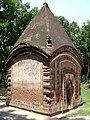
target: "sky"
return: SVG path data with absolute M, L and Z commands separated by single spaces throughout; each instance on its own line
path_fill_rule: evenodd
M 73 21 L 77 22 L 80 27 L 83 25 L 83 22 L 87 22 L 85 21 L 90 20 L 90 0 L 22 0 L 23 3 L 29 2 L 30 4 L 31 9 L 35 7 L 38 7 L 40 10 L 41 8 L 42 7 L 44 2 L 46 1 L 48 3 L 49 7 L 55 16 L 64 16 L 69 22 L 73 22 Z

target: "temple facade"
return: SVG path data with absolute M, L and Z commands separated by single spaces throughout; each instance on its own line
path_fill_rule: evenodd
M 81 76 L 81 70 L 83 66 L 83 62 L 80 55 L 77 50 L 76 48 L 66 33 L 64 29 L 57 20 L 56 18 L 51 11 L 47 3 L 44 3 L 43 6 L 39 12 L 33 19 L 29 24 L 17 41 L 14 46 L 8 58 L 7 66 L 8 68 L 8 72 L 7 76 L 8 82 L 8 88 L 7 99 L 6 104 L 9 105 L 21 108 L 28 110 L 37 112 L 49 115 L 52 115 L 66 110 L 71 109 L 81 104 L 80 84 Z

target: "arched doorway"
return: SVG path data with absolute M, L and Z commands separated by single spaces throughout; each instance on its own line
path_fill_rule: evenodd
M 71 102 L 73 94 L 73 86 L 71 80 L 67 80 L 66 87 L 66 93 L 67 97 L 66 95 L 67 101 L 67 105 L 71 105 Z

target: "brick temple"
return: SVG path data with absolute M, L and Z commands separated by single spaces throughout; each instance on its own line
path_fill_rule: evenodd
M 81 76 L 81 70 L 83 66 L 83 62 L 80 55 L 71 40 L 66 33 L 64 29 L 57 20 L 56 18 L 51 11 L 47 3 L 44 3 L 43 6 L 39 12 L 29 24 L 17 41 L 14 46 L 8 58 L 8 75 L 7 73 L 8 79 L 8 91 L 7 100 L 6 104 L 9 105 L 21 108 L 28 110 L 37 112 L 49 115 L 52 115 L 66 110 L 71 109 L 81 104 L 80 84 Z

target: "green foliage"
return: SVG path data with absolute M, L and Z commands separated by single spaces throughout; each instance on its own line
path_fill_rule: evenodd
M 66 18 L 62 16 L 58 16 L 57 18 L 60 23 L 64 28 L 67 34 L 70 36 L 69 29 L 69 23 L 67 19 L 64 19 Z
M 88 20 L 87 22 L 83 24 L 81 31 L 81 41 L 83 41 L 83 45 L 82 49 L 83 57 L 86 69 L 85 69 L 87 72 L 87 79 L 89 79 L 90 77 L 90 21 Z
M 84 61 L 84 68 L 82 70 L 82 75 L 85 75 L 87 80 L 89 79 L 90 75 L 90 21 L 88 20 L 87 22 L 83 24 L 82 28 L 80 28 L 76 22 L 69 23 L 64 17 L 61 16 L 57 17 L 57 18 L 62 26 L 66 29 L 65 30 L 75 45 L 82 57 Z
M 80 38 L 80 31 L 81 33 L 80 29 L 81 30 L 77 23 L 75 22 L 69 23 L 68 20 L 61 16 L 57 17 L 57 18 L 62 26 L 63 26 L 66 32 L 73 42 L 79 51 L 80 46 L 79 48 L 80 44 L 80 40 L 79 42 Z
M 14 44 L 23 31 L 31 20 L 37 13 L 38 12 L 38 8 L 36 8 L 30 11 L 30 7 L 29 3 L 23 4 L 22 5 L 22 0 L 1 0 L 0 3 L 0 56 L 1 54 L 0 59 L 0 83 L 5 82 L 6 68 L 6 62 L 10 49 Z

